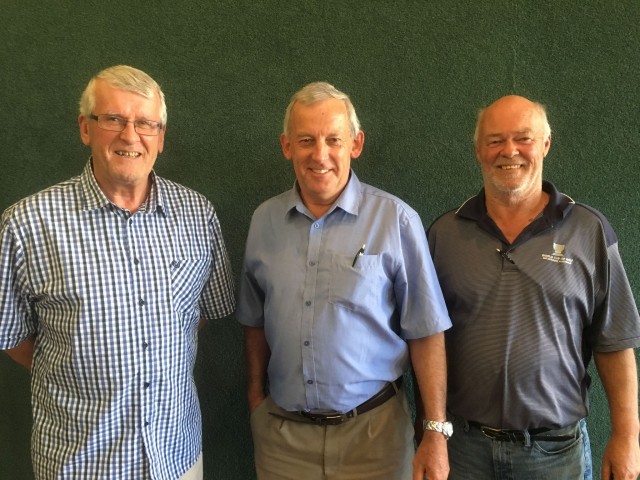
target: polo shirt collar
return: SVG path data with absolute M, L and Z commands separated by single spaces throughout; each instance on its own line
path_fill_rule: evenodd
M 531 229 L 530 234 L 533 235 L 539 232 L 555 225 L 564 219 L 569 213 L 575 204 L 574 200 L 568 196 L 558 191 L 554 185 L 548 181 L 543 181 L 542 190 L 549 195 L 549 201 L 545 207 L 540 217 L 531 224 Z M 458 217 L 476 222 L 482 228 L 494 234 L 502 235 L 492 219 L 488 216 L 486 206 L 486 195 L 484 186 L 478 194 L 465 202 L 455 213 Z

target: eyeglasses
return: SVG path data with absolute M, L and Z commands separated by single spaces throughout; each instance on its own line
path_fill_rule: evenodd
M 105 130 L 121 132 L 125 129 L 128 123 L 132 123 L 137 134 L 151 136 L 157 136 L 162 128 L 162 124 L 161 123 L 149 120 L 137 120 L 131 121 L 117 115 L 107 114 L 102 114 L 98 115 L 90 114 L 89 118 L 97 121 L 98 127 Z

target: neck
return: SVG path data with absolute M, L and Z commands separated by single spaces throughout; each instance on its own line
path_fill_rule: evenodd
M 487 213 L 500 229 L 507 240 L 512 243 L 523 230 L 543 211 L 549 200 L 549 195 L 540 189 L 534 193 L 530 194 L 525 197 L 516 195 L 487 195 L 486 200 Z

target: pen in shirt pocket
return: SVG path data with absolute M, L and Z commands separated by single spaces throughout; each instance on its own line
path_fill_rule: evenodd
M 356 267 L 355 266 L 359 258 L 364 254 L 366 246 L 366 244 L 363 244 L 362 246 L 357 252 L 354 258 L 352 263 L 352 267 Z

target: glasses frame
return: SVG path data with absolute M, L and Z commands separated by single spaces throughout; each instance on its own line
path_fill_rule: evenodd
M 118 115 L 112 114 L 89 114 L 88 117 L 89 118 L 96 121 L 99 128 L 108 131 L 121 132 L 126 129 L 126 124 L 131 123 L 133 124 L 135 132 L 139 135 L 150 136 L 158 136 L 164 125 L 160 122 L 156 122 L 151 120 L 128 120 Z M 110 128 L 106 128 L 100 124 L 100 117 L 106 117 L 117 117 L 125 122 L 120 130 Z M 157 128 L 153 131 L 156 133 L 142 132 L 139 131 L 136 122 L 143 122 L 141 121 L 157 124 Z

